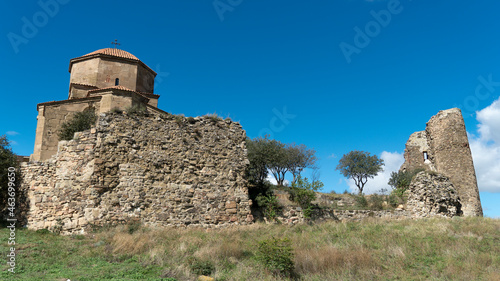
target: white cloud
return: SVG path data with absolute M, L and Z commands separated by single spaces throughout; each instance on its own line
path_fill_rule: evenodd
M 390 178 L 391 172 L 399 170 L 404 161 L 404 157 L 402 153 L 384 151 L 380 154 L 380 158 L 384 160 L 384 165 L 383 167 L 384 171 L 380 173 L 372 179 L 368 179 L 363 191 L 364 194 L 369 194 L 378 192 L 382 189 L 386 189 L 390 190 L 390 186 L 387 184 Z M 351 191 L 357 193 L 358 189 L 353 180 L 351 178 L 348 182 Z
M 479 190 L 483 192 L 500 192 L 500 98 L 489 106 L 477 112 L 477 119 L 479 123 L 478 128 L 478 136 L 469 133 L 469 140 L 477 177 Z
M 495 101 L 491 105 L 480 111 L 476 112 L 478 122 L 481 122 L 478 126 L 478 131 L 482 140 L 487 141 L 493 141 L 498 144 L 500 144 L 500 99 Z
M 267 177 L 266 180 L 267 180 L 273 184 L 273 185 L 277 185 L 277 182 L 275 178 L 272 174 L 273 173 L 269 172 Z M 284 181 L 284 185 L 286 186 L 290 184 L 290 182 L 289 181 L 285 179 Z
M 19 133 L 15 131 L 7 131 L 6 134 L 10 136 L 20 135 L 19 134 Z

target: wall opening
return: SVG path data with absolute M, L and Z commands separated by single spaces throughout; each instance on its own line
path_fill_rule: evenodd
M 428 160 L 428 155 L 427 151 L 424 151 L 423 153 L 424 161 L 427 160 Z
M 119 78 L 116 78 L 115 81 L 115 86 L 118 86 L 119 84 Z

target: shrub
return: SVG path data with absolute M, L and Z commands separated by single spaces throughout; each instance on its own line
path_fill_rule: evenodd
M 294 269 L 294 256 L 293 251 L 290 240 L 288 238 L 284 238 L 280 239 L 272 237 L 272 238 L 264 240 L 259 242 L 258 246 L 258 250 L 257 259 L 270 271 L 275 274 L 283 276 L 292 276 Z
M 425 169 L 419 168 L 411 171 L 403 170 L 405 171 L 392 172 L 388 184 L 394 188 L 395 189 L 402 189 L 403 191 L 407 189 L 410 185 L 411 181 L 416 174 L 424 170 Z
M 126 113 L 129 115 L 142 115 L 146 113 L 146 106 L 142 104 L 136 104 L 134 105 L 126 108 Z
M 391 195 L 399 197 L 402 200 L 397 200 L 400 201 L 404 201 L 403 195 L 404 193 L 408 188 L 411 182 L 411 181 L 416 174 L 425 170 L 422 168 L 418 168 L 410 171 L 404 171 L 392 172 L 388 184 L 393 187 L 393 191 L 392 189 Z M 393 198 L 393 202 L 394 200 L 396 198 Z
M 211 122 L 215 124 L 216 123 L 221 120 L 223 119 L 221 118 L 215 113 L 212 114 L 209 114 L 205 115 Z
M 303 178 L 299 175 L 296 180 L 288 190 L 290 196 L 290 200 L 299 204 L 303 210 L 304 217 L 309 218 L 311 217 L 314 207 L 312 203 L 316 198 L 316 192 L 314 191 L 321 190 L 324 185 L 321 181 L 317 180 L 310 183 L 307 178 L 301 179 Z
M 183 124 L 183 122 L 185 118 L 183 115 L 175 115 L 174 118 L 175 122 L 180 126 L 184 125 Z
M 212 263 L 211 261 L 198 259 L 195 257 L 189 257 L 188 259 L 189 267 L 192 273 L 196 274 L 197 275 L 203 275 L 207 276 L 211 275 L 214 270 L 215 272 L 215 267 Z
M 58 133 L 59 140 L 69 140 L 73 139 L 74 133 L 79 132 L 90 129 L 93 124 L 95 124 L 97 117 L 93 109 L 89 109 L 82 112 L 75 113 L 72 119 L 68 121 L 63 122 L 60 129 Z
M 281 208 L 279 204 L 275 195 L 271 192 L 270 193 L 266 195 L 260 194 L 255 199 L 259 207 L 261 207 L 263 211 L 264 216 L 269 219 L 274 220 L 276 220 L 278 214 Z
M 399 205 L 404 203 L 402 196 L 398 196 L 397 194 L 393 193 L 391 193 L 388 197 L 388 201 L 389 205 L 393 207 L 397 207 Z
M 363 194 L 358 194 L 360 195 L 353 195 L 356 203 L 356 206 L 360 208 L 364 208 L 368 207 L 368 202 L 366 198 Z
M 196 123 L 196 120 L 192 117 L 187 117 L 187 121 L 189 124 L 193 124 Z
M 370 196 L 369 205 L 370 209 L 373 210 L 382 210 L 383 208 L 383 204 L 384 200 L 383 197 L 377 194 L 374 194 Z

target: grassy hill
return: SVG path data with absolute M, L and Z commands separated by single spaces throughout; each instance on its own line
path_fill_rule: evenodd
M 103 228 L 89 234 L 63 237 L 44 231 L 16 230 L 16 274 L 9 273 L 6 261 L 10 246 L 7 245 L 9 230 L 3 226 L 0 232 L 2 258 L 0 280 L 175 280 L 195 280 L 201 274 L 209 275 L 217 280 L 288 280 L 289 278 L 272 272 L 264 265 L 259 245 L 259 241 L 285 238 L 289 238 L 294 268 L 290 278 L 302 280 L 494 280 L 500 280 L 500 220 L 484 218 L 457 218 L 451 219 L 406 220 L 402 221 L 368 220 L 356 222 L 290 226 L 257 224 L 245 227 L 225 229 L 158 229 L 144 228 L 133 224 Z M 274 252 L 274 258 L 286 252 Z

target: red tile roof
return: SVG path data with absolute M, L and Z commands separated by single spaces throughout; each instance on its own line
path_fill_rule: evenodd
M 89 84 L 81 83 L 77 83 L 73 82 L 69 84 L 71 85 L 69 86 L 74 85 L 79 85 L 84 86 L 97 88 L 97 86 Z
M 139 93 L 135 91 L 123 86 L 119 85 L 118 86 L 114 86 L 110 87 L 102 88 L 91 90 L 90 89 L 89 93 L 97 92 L 105 90 L 114 89 L 115 89 L 126 91 Z
M 107 55 L 124 58 L 135 60 L 140 60 L 137 57 L 126 51 L 114 48 L 105 48 L 103 49 L 97 50 L 88 54 L 82 56 L 82 57 L 89 56 L 97 54 L 102 54 Z
M 119 85 L 118 86 L 114 86 L 110 87 L 95 89 L 88 91 L 88 93 L 92 93 L 109 90 L 112 89 L 116 89 L 120 90 L 125 91 L 136 93 L 147 98 L 154 98 L 158 99 L 159 97 L 160 96 L 152 93 L 147 93 L 135 91 L 126 87 Z
M 152 69 L 140 60 L 137 57 L 126 51 L 114 48 L 105 48 L 103 49 L 97 50 L 87 54 L 70 60 L 69 71 L 70 73 L 71 71 L 71 67 L 73 63 L 79 61 L 84 60 L 88 57 L 92 58 L 94 56 L 102 55 L 123 58 L 128 59 L 134 61 L 136 61 L 152 72 L 153 72 L 156 77 L 157 73 Z

